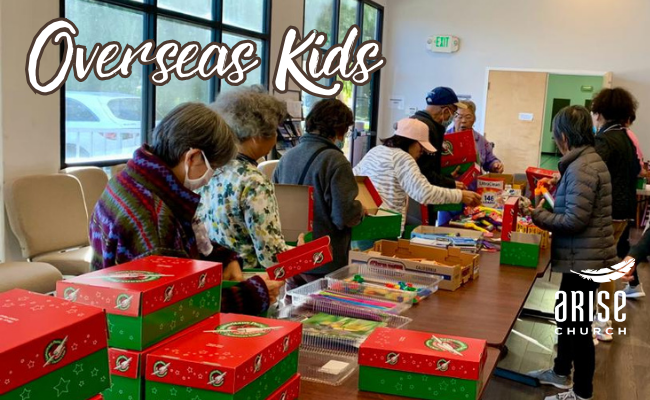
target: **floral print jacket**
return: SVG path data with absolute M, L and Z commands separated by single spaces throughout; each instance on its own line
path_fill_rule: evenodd
M 198 191 L 201 196 L 201 204 L 196 215 L 205 223 L 211 240 L 239 254 L 243 261 L 243 268 L 269 268 L 277 263 L 276 255 L 290 249 L 286 244 L 282 233 L 273 183 L 249 161 L 239 156 L 217 171 L 209 184 Z

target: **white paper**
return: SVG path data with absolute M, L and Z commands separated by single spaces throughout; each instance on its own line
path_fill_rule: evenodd
M 393 97 L 389 99 L 390 105 L 392 109 L 404 110 L 404 98 L 402 97 Z
M 332 375 L 338 375 L 344 371 L 349 365 L 349 363 L 333 360 L 331 360 L 318 370 L 320 372 Z
M 534 117 L 534 114 L 530 113 L 519 113 L 519 120 L 524 121 L 533 121 Z

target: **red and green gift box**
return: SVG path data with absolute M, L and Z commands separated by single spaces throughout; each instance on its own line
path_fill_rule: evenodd
M 297 400 L 299 396 L 300 392 L 300 382 L 301 378 L 300 374 L 296 374 L 291 378 L 277 390 L 272 394 L 265 400 Z
M 190 400 L 198 397 L 203 400 L 229 400 L 266 399 L 297 373 L 298 363 L 298 349 L 302 340 L 302 325 L 299 323 L 232 314 L 219 314 L 209 319 L 210 327 L 202 323 L 202 328 L 171 342 L 147 355 L 145 375 L 146 381 L 146 399 L 151 400 Z
M 141 351 L 182 330 L 219 312 L 221 299 L 222 267 L 220 263 L 206 262 L 168 257 L 151 256 L 142 259 L 97 271 L 57 283 L 57 295 L 69 301 L 100 307 L 107 311 L 110 347 Z
M 456 166 L 464 164 L 477 162 L 478 155 L 475 142 L 474 135 L 472 130 L 458 132 L 445 134 L 441 154 L 441 166 L 444 168 L 452 166 Z
M 32 400 L 49 399 L 86 400 L 98 394 L 109 386 L 106 318 L 104 312 L 98 308 L 71 303 L 63 300 L 18 289 L 0 294 L 0 387 L 0 397 L 4 400 Z
M 360 367 L 359 390 L 416 398 L 436 400 L 458 400 L 477 399 L 482 385 L 482 372 L 487 357 L 485 340 L 431 334 L 431 333 L 384 328 L 377 328 L 368 338 L 359 349 L 359 363 Z

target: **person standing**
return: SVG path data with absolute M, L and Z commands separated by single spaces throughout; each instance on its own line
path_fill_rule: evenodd
M 631 226 L 629 222 L 635 220 L 637 207 L 636 186 L 637 178 L 642 170 L 638 159 L 636 148 L 628 135 L 626 127 L 635 115 L 638 104 L 634 98 L 627 90 L 620 88 L 613 89 L 603 89 L 594 99 L 591 106 L 591 113 L 594 125 L 597 131 L 595 138 L 595 149 L 607 165 L 612 178 L 613 211 L 612 215 L 614 220 L 626 220 L 628 224 L 617 245 L 617 256 L 622 259 L 628 255 L 630 248 L 629 238 Z M 627 284 L 624 291 L 627 298 L 637 298 L 646 297 L 639 279 L 635 279 Z
M 320 278 L 347 265 L 349 251 L 351 246 L 352 228 L 360 224 L 365 214 L 362 204 L 356 200 L 359 190 L 351 165 L 342 151 L 346 134 L 353 123 L 353 112 L 341 101 L 334 99 L 325 99 L 315 104 L 306 118 L 306 134 L 302 137 L 298 146 L 288 151 L 280 160 L 273 177 L 274 183 L 312 186 L 314 190 L 313 196 L 314 204 L 313 239 L 317 239 L 324 236 L 330 236 L 333 258 L 332 262 L 306 273 L 293 278 L 291 285 L 298 286 Z
M 445 87 L 437 87 L 428 93 L 426 97 L 427 107 L 423 110 L 416 112 L 411 118 L 416 119 L 426 124 L 429 131 L 429 142 L 437 149 L 442 149 L 446 129 L 450 126 L 453 121 L 454 115 L 459 108 L 467 108 L 464 104 L 460 103 L 456 94 L 451 88 Z M 450 177 L 446 177 L 441 174 L 441 151 L 434 152 L 436 153 L 422 155 L 417 161 L 419 168 L 430 184 L 444 188 L 455 189 L 465 189 L 463 184 Z M 435 225 L 437 218 L 437 213 L 434 211 L 433 206 L 429 206 L 429 225 Z
M 617 262 L 612 215 L 612 185 L 609 170 L 594 148 L 595 141 L 592 122 L 588 110 L 580 106 L 570 106 L 561 110 L 553 120 L 553 133 L 555 142 L 563 156 L 559 162 L 560 178 L 557 184 L 556 197 L 553 211 L 548 211 L 541 204 L 533 210 L 532 217 L 535 224 L 542 229 L 552 232 L 553 238 L 551 245 L 551 263 L 553 271 L 562 273 L 560 291 L 566 294 L 566 310 L 573 310 L 573 293 L 580 292 L 585 300 L 597 291 L 599 284 L 573 273 L 588 270 L 597 270 L 610 267 Z M 595 370 L 595 351 L 589 315 L 576 319 L 572 312 L 567 311 L 565 321 L 557 321 L 558 330 L 558 349 L 553 368 L 529 373 L 533 377 L 539 379 L 540 383 L 554 386 L 569 391 L 553 396 L 547 397 L 546 400 L 593 400 L 593 378 Z M 572 368 L 574 372 L 572 383 L 571 376 Z

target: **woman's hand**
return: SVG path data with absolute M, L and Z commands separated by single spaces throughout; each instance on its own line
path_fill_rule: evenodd
M 270 304 L 274 304 L 277 300 L 280 293 L 281 288 L 285 285 L 285 281 L 278 281 L 270 280 L 267 276 L 259 275 L 264 281 L 267 287 L 269 295 L 270 300 Z
M 305 244 L 305 235 L 304 233 L 300 233 L 298 238 L 296 247 L 297 246 L 301 246 Z
M 499 161 L 495 161 L 491 166 L 491 172 L 501 174 L 504 172 L 504 165 Z
M 626 275 L 621 278 L 622 281 L 626 282 L 630 282 L 634 280 L 634 276 L 633 275 L 637 267 L 637 266 L 635 263 L 632 267 L 632 269 Z M 626 263 L 633 259 L 632 257 L 628 256 L 623 260 Z
M 481 196 L 476 193 L 471 191 L 463 190 L 462 193 L 462 203 L 472 207 L 479 206 L 481 203 Z
M 451 173 L 451 177 L 455 179 L 459 177 L 461 175 L 460 171 L 461 167 L 460 165 Z
M 223 280 L 230 281 L 241 282 L 245 280 L 243 274 L 241 267 L 238 261 L 231 261 L 226 267 L 223 272 Z
M 455 181 L 457 182 L 455 182 L 456 186 L 456 189 L 465 190 L 466 190 L 466 187 L 464 183 L 462 182 Z

